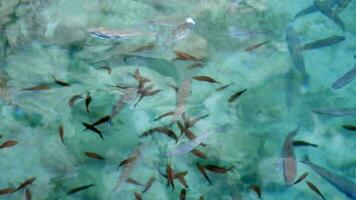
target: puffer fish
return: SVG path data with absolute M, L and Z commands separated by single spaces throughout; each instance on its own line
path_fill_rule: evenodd
M 90 28 L 88 31 L 89 34 L 94 37 L 102 39 L 122 39 L 131 37 L 138 36 L 142 35 L 143 33 L 137 31 L 131 30 L 112 30 L 101 27 L 99 28 Z
M 317 49 L 330 46 L 341 42 L 345 40 L 346 38 L 343 36 L 333 36 L 318 40 L 317 40 L 313 42 L 305 44 L 299 47 L 298 46 L 298 50 L 302 50 L 303 51 L 308 50 Z
M 354 200 L 356 199 L 356 183 L 340 175 L 326 169 L 313 163 L 312 162 L 305 158 L 305 159 L 301 161 L 303 163 L 310 167 L 312 170 L 332 185 L 341 192 L 351 199 Z
M 166 46 L 170 43 L 178 41 L 184 38 L 189 34 L 191 30 L 195 25 L 196 24 L 194 20 L 190 17 L 186 19 L 185 23 L 181 24 L 174 29 L 172 31 L 166 40 L 165 39 L 164 46 Z
M 355 66 L 340 77 L 332 84 L 332 88 L 335 89 L 340 89 L 349 83 L 353 81 L 356 77 L 356 64 Z

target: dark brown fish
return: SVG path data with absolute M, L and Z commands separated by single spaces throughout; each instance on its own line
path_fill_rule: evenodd
M 16 189 L 12 188 L 7 188 L 3 189 L 0 189 L 0 196 L 3 195 L 10 194 L 16 192 Z
M 118 166 L 118 168 L 124 165 L 126 165 L 133 162 L 133 160 L 134 162 L 137 157 L 133 157 L 135 156 L 131 157 L 130 157 L 124 160 L 122 160 Z
M 95 126 L 94 127 L 107 122 L 110 121 L 111 118 L 110 115 L 107 115 L 99 119 L 92 124 L 91 125 L 91 126 Z
M 104 139 L 104 138 L 100 130 L 91 125 L 84 122 L 82 122 L 82 125 L 86 127 L 87 128 L 83 130 L 85 130 L 88 129 L 96 133 L 100 136 L 100 138 Z
M 174 177 L 175 179 L 179 178 L 184 177 L 188 174 L 188 171 L 184 171 L 176 173 L 175 172 Z
M 206 155 L 204 155 L 206 154 L 196 149 L 194 149 L 190 152 L 192 153 L 198 157 L 205 159 L 207 159 Z
M 27 188 L 26 187 L 25 194 L 25 199 L 28 200 L 32 200 L 32 195 L 31 191 Z
M 246 52 L 250 52 L 266 44 L 270 42 L 271 41 L 264 41 L 264 42 L 256 44 L 246 48 L 245 50 Z
M 208 76 L 196 76 L 192 78 L 199 81 L 201 81 L 213 83 L 219 83 L 219 84 L 221 83 L 212 78 Z
M 325 200 L 325 199 L 321 192 L 320 191 L 312 182 L 308 181 L 306 183 L 309 187 L 309 188 L 322 197 L 323 200 Z
M 128 178 L 126 181 L 128 183 L 139 186 L 145 186 L 145 185 L 136 180 L 132 178 Z
M 189 129 L 190 128 L 194 126 L 197 122 L 203 119 L 204 119 L 210 115 L 208 114 L 194 118 L 195 119 L 187 119 L 184 113 L 182 116 L 183 118 L 185 127 Z
M 305 141 L 300 141 L 297 140 L 293 141 L 293 146 L 296 146 L 294 147 L 299 146 L 305 146 L 318 147 L 318 145 L 310 143 Z
M 89 108 L 89 106 L 92 100 L 92 98 L 89 92 L 88 91 L 85 101 L 86 109 L 87 113 L 90 113 Z
M 150 177 L 150 178 L 145 185 L 145 187 L 143 191 L 141 192 L 143 193 L 147 192 L 151 187 L 153 184 L 155 180 L 155 177 L 151 176 L 153 177 Z
M 35 177 L 25 180 L 22 184 L 21 182 L 20 186 L 15 190 L 17 191 L 23 188 L 24 188 L 29 185 L 33 183 L 36 179 Z
M 43 90 L 47 90 L 51 88 L 47 85 L 37 85 L 39 86 L 35 86 L 27 88 L 22 89 L 21 91 L 34 91 Z
M 0 149 L 3 148 L 8 148 L 16 145 L 18 142 L 13 140 L 9 140 L 7 141 L 6 141 L 0 145 Z
M 167 182 L 167 186 L 171 185 L 172 187 L 172 191 L 175 187 L 174 182 L 174 172 L 171 166 L 172 165 L 168 165 L 167 163 L 166 168 Z
M 154 119 L 154 121 L 157 121 L 167 116 L 173 115 L 176 113 L 174 111 L 170 111 L 170 112 L 165 113 L 158 117 L 159 118 Z
M 82 94 L 78 94 L 80 95 L 75 95 L 70 98 L 68 102 L 69 106 L 72 107 L 73 107 L 76 101 L 82 98 Z
M 84 152 L 87 157 L 99 160 L 103 160 L 106 159 L 102 156 L 96 153 L 92 152 Z
M 233 168 L 234 167 L 226 168 L 214 165 L 205 165 L 204 168 L 208 170 L 213 172 L 222 174 L 227 173 L 227 172 L 232 170 Z
M 173 139 L 177 142 L 178 142 L 178 138 L 174 132 L 170 129 L 166 127 L 156 127 L 144 132 L 140 137 L 143 137 L 151 135 L 156 132 L 161 133 L 162 133 Z
M 59 130 L 59 135 L 61 140 L 63 144 L 65 144 L 64 139 L 64 129 L 63 125 L 60 125 Z
M 356 131 L 356 126 L 350 125 L 343 125 L 342 127 L 347 130 L 354 131 Z
M 199 198 L 199 200 L 204 200 L 204 196 L 202 194 Z
M 90 188 L 94 186 L 94 184 L 90 184 L 88 185 L 81 186 L 71 189 L 68 193 L 67 191 L 67 195 L 71 195 L 83 190 Z
M 177 58 L 174 59 L 177 60 L 188 60 L 196 62 L 198 61 L 202 61 L 206 60 L 203 58 L 199 58 L 188 54 L 180 51 L 174 51 L 177 57 Z
M 293 185 L 297 184 L 302 181 L 308 176 L 308 172 L 306 172 L 300 176 L 293 184 Z
M 144 87 L 144 85 L 146 82 L 150 82 L 151 80 L 145 77 L 141 76 L 141 75 L 138 68 L 137 68 L 134 73 L 133 77 L 137 80 L 139 84 L 138 88 L 140 89 Z
M 56 77 L 54 76 L 51 77 L 54 79 L 55 83 L 61 86 L 65 87 L 69 87 L 70 85 L 70 84 L 61 80 L 56 79 Z
M 249 188 L 250 189 L 254 191 L 255 193 L 256 191 L 256 195 L 257 194 L 259 199 L 261 199 L 261 188 L 257 185 L 250 185 Z
M 231 84 L 227 84 L 220 87 L 216 89 L 216 91 L 220 91 L 224 90 L 232 85 L 234 83 L 229 83 Z
M 212 183 L 205 170 L 205 167 L 202 165 L 198 164 L 196 165 L 201 174 L 204 176 L 209 183 L 211 186 L 212 184 Z
M 186 198 L 186 189 L 183 188 L 180 193 L 180 200 L 185 200 Z
M 189 187 L 184 177 L 179 177 L 178 179 L 181 184 L 186 188 L 190 188 Z
M 149 43 L 149 44 L 139 47 L 131 52 L 135 53 L 140 52 L 153 49 L 155 46 L 155 44 L 153 43 Z
M 108 66 L 101 66 L 103 67 L 99 67 L 98 69 L 102 69 L 107 70 L 108 74 L 111 75 L 112 73 L 112 69 Z
M 247 91 L 247 89 L 244 89 L 244 90 L 236 92 L 236 93 L 231 96 L 230 97 L 228 100 L 229 104 L 230 103 L 234 101 L 240 97 L 243 93 Z
M 134 194 L 136 200 L 143 200 L 142 196 L 140 196 L 142 195 L 136 192 Z

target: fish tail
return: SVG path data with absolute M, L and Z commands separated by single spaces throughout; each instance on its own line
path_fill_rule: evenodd
M 309 164 L 310 162 L 308 155 L 305 154 L 302 159 L 301 161 L 300 159 L 300 162 L 305 164 Z

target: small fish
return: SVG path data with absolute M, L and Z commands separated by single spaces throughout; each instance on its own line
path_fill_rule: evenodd
M 10 194 L 16 192 L 16 189 L 12 188 L 7 188 L 3 189 L 0 189 L 0 196 L 3 195 Z
M 287 134 L 284 141 L 281 153 L 280 152 L 280 157 L 282 160 L 284 178 L 286 185 L 290 185 L 294 183 L 294 179 L 297 173 L 296 159 L 294 150 L 293 145 L 293 140 L 294 136 L 296 136 L 298 132 L 300 127 L 297 127 L 297 128 Z
M 150 129 L 149 130 L 144 132 L 140 137 L 143 137 L 151 135 L 155 133 L 155 132 L 162 133 L 173 139 L 174 139 L 177 143 L 179 139 L 178 138 L 174 132 L 170 129 L 166 127 L 158 127 Z
M 257 185 L 250 185 L 249 188 L 250 189 L 254 191 L 255 193 L 256 191 L 256 195 L 257 194 L 259 199 L 261 199 L 261 188 Z
M 155 44 L 153 43 L 149 43 L 149 44 L 139 47 L 132 51 L 134 53 L 140 52 L 153 49 L 155 46 Z
M 142 195 L 136 192 L 134 194 L 136 200 L 143 200 L 142 196 L 140 196 Z
M 199 58 L 188 54 L 181 51 L 174 51 L 175 55 L 176 53 L 177 58 L 174 59 L 177 60 L 187 60 L 191 61 L 198 62 L 204 61 L 204 58 Z
M 140 88 L 140 89 L 144 87 L 144 84 L 151 81 L 151 80 L 145 77 L 141 76 L 139 69 L 137 68 L 135 71 L 133 76 L 135 79 L 136 80 L 140 83 L 139 84 L 138 88 Z
M 136 160 L 136 157 L 130 157 L 126 159 L 121 161 L 118 166 L 118 168 L 124 165 L 127 165 L 131 163 Z
M 2 136 L 0 133 L 0 138 L 1 140 Z
M 194 26 L 196 24 L 194 20 L 191 18 L 187 18 L 185 22 L 185 23 L 182 24 L 178 26 L 174 29 L 172 31 L 164 43 L 164 46 L 167 46 L 169 43 L 176 42 L 184 38 L 189 34 L 191 30 Z
M 188 129 L 192 127 L 199 121 L 203 119 L 204 119 L 210 115 L 208 114 L 204 115 L 191 119 L 186 118 L 185 114 L 182 116 L 184 121 L 184 126 Z
M 199 200 L 204 200 L 204 196 L 202 194 L 199 198 Z
M 179 181 L 185 188 L 189 188 L 189 187 L 184 177 L 187 175 L 188 171 L 184 171 L 182 172 L 176 173 L 174 178 L 179 180 Z
M 230 97 L 228 100 L 229 103 L 231 103 L 237 99 L 244 93 L 248 90 L 246 89 L 244 89 L 244 90 L 236 92 L 236 93 L 231 96 Z
M 228 84 L 227 84 L 220 87 L 216 89 L 216 91 L 220 91 L 224 90 L 234 84 L 232 83 Z
M 88 129 L 96 133 L 100 136 L 101 139 L 105 139 L 104 138 L 100 130 L 91 125 L 84 122 L 82 122 L 82 125 L 85 126 L 86 129 L 83 130 L 85 130 Z
M 17 191 L 24 188 L 29 185 L 33 183 L 36 179 L 35 177 L 25 180 L 22 184 L 21 182 L 20 186 L 15 190 Z
M 356 78 L 356 64 L 355 66 L 340 77 L 332 84 L 332 88 L 335 89 L 340 89 L 351 82 Z
M 89 108 L 89 106 L 92 100 L 92 98 L 89 92 L 88 91 L 85 101 L 86 109 L 87 113 L 90 113 Z
M 96 153 L 92 152 L 84 152 L 87 157 L 99 160 L 103 160 L 106 159 L 102 156 Z
M 136 180 L 132 178 L 128 178 L 126 181 L 128 183 L 139 186 L 145 186 L 145 185 Z
M 308 172 L 306 172 L 300 176 L 293 184 L 294 185 L 299 183 L 305 179 L 308 175 Z
M 150 178 L 145 185 L 145 187 L 143 191 L 141 192 L 143 193 L 147 192 L 151 187 L 153 184 L 155 180 L 155 177 L 151 176 L 153 177 L 150 177 Z
M 154 121 L 157 121 L 167 116 L 173 115 L 176 113 L 174 111 L 170 111 L 170 112 L 165 113 L 158 117 L 159 118 L 154 119 Z
M 198 164 L 196 165 L 200 173 L 203 175 L 210 185 L 212 185 L 212 183 L 205 170 L 205 167 L 202 165 Z
M 294 147 L 299 146 L 305 146 L 318 147 L 318 145 L 310 143 L 309 142 L 296 140 L 297 141 L 293 141 L 293 146 L 296 146 Z
M 341 18 L 336 14 L 328 4 L 323 1 L 314 0 L 314 4 L 319 10 L 319 11 L 332 21 L 338 26 L 342 29 L 343 32 L 345 32 L 345 25 Z
M 323 200 L 325 200 L 324 196 L 323 195 L 320 191 L 312 182 L 308 181 L 306 183 L 311 190 L 312 190 L 320 196 L 321 196 Z
M 89 185 L 80 186 L 72 189 L 68 192 L 67 191 L 67 195 L 71 195 L 83 190 L 90 188 L 96 185 L 92 184 L 89 184 Z
M 172 165 L 167 164 L 166 167 L 167 182 L 167 186 L 172 186 L 172 191 L 175 187 L 174 182 L 174 172 L 171 166 Z
M 204 67 L 204 64 L 200 62 L 195 62 L 191 64 L 187 67 L 189 69 L 202 68 Z
M 180 198 L 178 199 L 182 200 L 185 200 L 186 198 L 186 189 L 183 188 L 180 193 Z
M 343 36 L 333 36 L 329 37 L 322 39 L 309 43 L 303 45 L 297 48 L 299 50 L 305 51 L 306 50 L 310 50 L 322 48 L 330 46 L 341 42 L 345 40 L 346 38 Z
M 91 125 L 91 126 L 95 126 L 94 127 L 107 122 L 110 120 L 110 115 L 107 115 L 99 119 L 92 124 Z
M 59 135 L 61 140 L 63 144 L 65 144 L 64 139 L 64 129 L 63 125 L 60 125 L 59 130 Z
M 264 42 L 256 44 L 246 48 L 245 50 L 246 52 L 250 52 L 264 45 L 269 43 L 271 41 L 264 41 Z
M 107 70 L 108 74 L 111 75 L 112 74 L 112 70 L 111 67 L 107 66 L 102 66 L 97 69 L 102 69 Z
M 205 159 L 207 159 L 207 156 L 205 155 L 206 154 L 196 149 L 193 149 L 191 152 L 198 157 Z
M 144 34 L 139 32 L 131 30 L 110 30 L 105 28 L 99 27 L 101 28 L 92 28 L 88 30 L 89 34 L 94 37 L 102 39 L 122 39 L 137 36 Z
M 184 177 L 179 177 L 178 179 L 181 184 L 186 188 L 190 188 L 189 187 Z
M 68 103 L 70 107 L 73 107 L 76 101 L 82 98 L 82 94 L 78 94 L 80 95 L 74 95 L 69 99 Z
M 356 131 L 356 126 L 352 125 L 343 125 L 342 127 L 347 130 L 354 131 Z
M 32 195 L 31 191 L 27 188 L 26 187 L 25 194 L 25 199 L 28 200 L 32 200 Z
M 204 168 L 212 172 L 222 174 L 226 173 L 232 170 L 233 168 L 234 167 L 226 168 L 214 165 L 205 165 Z
M 192 78 L 199 81 L 201 81 L 213 83 L 219 83 L 219 84 L 221 83 L 212 78 L 208 76 L 196 76 Z
M 71 85 L 68 83 L 58 79 L 54 76 L 51 77 L 54 79 L 55 83 L 61 86 L 65 87 L 69 87 Z
M 7 141 L 6 141 L 0 145 L 0 149 L 3 148 L 8 148 L 16 145 L 18 142 L 13 140 L 9 140 Z
M 185 177 L 188 173 L 188 171 L 183 171 L 181 172 L 175 173 L 174 176 L 175 179 Z
M 51 88 L 47 85 L 37 85 L 39 86 L 35 86 L 27 88 L 22 89 L 21 91 L 32 91 L 47 90 Z
M 338 15 L 339 14 L 348 7 L 348 6 L 351 2 L 353 0 L 340 0 L 339 4 L 338 4 L 334 10 L 334 14 Z
M 351 109 L 349 108 L 340 109 L 336 108 L 320 108 L 318 109 L 314 109 L 313 112 L 317 114 L 326 115 L 341 117 L 341 116 L 356 115 L 356 108 Z

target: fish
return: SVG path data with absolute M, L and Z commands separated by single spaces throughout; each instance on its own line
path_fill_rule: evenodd
M 1 140 L 2 136 L 0 133 L 0 138 Z
M 132 51 L 134 53 L 136 53 L 144 51 L 153 49 L 155 46 L 155 44 L 153 43 L 149 43 L 149 44 L 141 46 L 142 47 L 139 47 Z
M 108 74 L 111 75 L 112 74 L 112 70 L 111 67 L 107 66 L 102 66 L 97 69 L 102 69 L 107 70 Z
M 92 100 L 92 98 L 89 92 L 88 91 L 85 101 L 86 109 L 87 113 L 90 113 L 89 108 L 89 106 Z
M 250 189 L 254 191 L 254 193 L 255 191 L 259 199 L 261 199 L 261 188 L 257 185 L 250 185 L 249 188 Z
M 152 176 L 152 178 L 151 176 L 147 182 L 146 182 L 144 190 L 141 192 L 143 193 L 147 192 L 152 186 L 156 178 Z
M 220 91 L 224 90 L 234 84 L 232 83 L 228 84 L 227 84 L 220 87 L 215 90 L 216 91 Z
M 26 180 L 22 183 L 20 185 L 17 189 L 16 187 L 16 191 L 17 191 L 24 188 L 33 183 L 36 179 L 37 178 L 33 177 L 31 178 L 30 178 Z
M 126 181 L 128 183 L 139 186 L 145 186 L 145 185 L 134 179 L 129 177 Z
M 17 143 L 18 145 L 18 142 L 14 140 L 8 140 L 6 141 L 0 145 L 0 149 L 3 148 L 8 148 L 16 145 Z
M 184 189 L 181 189 L 180 195 L 179 199 L 181 200 L 185 200 L 186 198 L 186 189 L 182 188 Z
M 71 195 L 81 191 L 84 190 L 88 189 L 95 186 L 94 184 L 89 184 L 87 185 L 81 186 L 74 188 L 67 192 L 67 195 Z
M 130 157 L 126 159 L 121 161 L 118 166 L 118 168 L 124 165 L 127 165 L 131 163 L 137 159 L 137 157 Z
M 48 90 L 51 88 L 47 85 L 39 85 L 35 86 L 27 88 L 22 89 L 21 91 L 37 91 L 44 90 Z
M 255 44 L 249 47 L 245 48 L 246 53 L 247 52 L 250 52 L 260 47 L 269 43 L 271 41 L 267 40 L 269 41 L 260 42 L 262 43 Z
M 350 4 L 352 0 L 340 0 L 340 2 L 337 6 L 336 4 L 336 8 L 334 10 L 334 14 L 338 15 L 347 8 L 349 4 Z
M 131 37 L 138 36 L 142 35 L 143 33 L 132 30 L 112 30 L 101 27 L 99 28 L 90 28 L 88 31 L 89 34 L 94 37 L 102 39 L 123 39 Z
M 335 108 L 320 108 L 312 110 L 314 113 L 322 115 L 326 115 L 339 117 L 343 116 L 356 115 L 356 108 L 345 108 L 341 109 Z
M 185 188 L 189 188 L 189 187 L 184 177 L 187 175 L 188 171 L 184 171 L 182 172 L 176 173 L 174 178 L 177 179 L 178 179 L 178 180 Z
M 204 168 L 212 172 L 222 174 L 226 173 L 232 170 L 233 168 L 234 167 L 226 168 L 214 165 L 208 164 L 210 165 L 205 165 Z
M 353 81 L 356 77 L 356 64 L 354 67 L 341 76 L 332 84 L 332 88 L 335 89 L 340 89 L 348 84 Z
M 194 140 L 192 139 L 196 138 L 196 135 L 184 126 L 180 123 L 182 122 L 177 121 L 177 124 L 179 128 L 181 131 L 181 133 L 184 133 L 189 140 Z
M 293 27 L 291 23 L 287 26 L 286 33 L 286 40 L 288 47 L 289 53 L 290 55 L 295 69 L 299 71 L 302 74 L 303 78 L 303 84 L 304 86 L 308 86 L 309 84 L 309 74 L 306 72 L 305 65 L 304 57 L 302 51 L 301 51 L 297 49 L 301 44 L 301 42 L 299 36 Z
M 228 100 L 229 103 L 231 103 L 235 101 L 237 99 L 244 93 L 248 90 L 246 89 L 239 91 L 235 93 L 231 96 L 230 97 Z
M 335 13 L 333 11 L 331 7 L 326 3 L 322 1 L 316 0 L 314 0 L 314 4 L 318 9 L 319 11 L 336 24 L 336 25 L 340 27 L 343 32 L 345 32 L 345 25 L 341 18 Z
M 136 192 L 134 194 L 136 200 L 143 200 L 142 196 L 140 196 L 142 195 Z
M 137 93 L 137 89 L 135 88 L 128 88 L 124 90 L 124 93 L 122 97 L 120 98 L 112 109 L 111 113 L 110 114 L 110 121 L 112 121 L 116 115 L 120 114 L 119 113 L 124 107 L 127 103 L 127 102 L 132 101 L 135 97 Z
M 356 126 L 352 125 L 343 125 L 342 127 L 347 130 L 354 131 L 356 131 Z
M 199 198 L 199 200 L 204 200 L 204 196 L 202 194 Z
M 204 67 L 204 64 L 200 62 L 195 62 L 191 64 L 187 67 L 189 69 L 202 68 Z
M 103 160 L 106 159 L 102 156 L 96 153 L 92 152 L 84 152 L 84 153 L 87 157 L 99 160 Z
M 296 49 L 303 51 L 317 49 L 326 47 L 331 46 L 335 44 L 337 44 L 345 40 L 346 38 L 343 36 L 332 36 L 325 38 L 318 40 L 317 40 L 313 42 L 302 45 Z
M 208 176 L 205 170 L 205 168 L 202 164 L 201 166 L 199 163 L 197 164 L 196 165 L 199 171 L 204 177 L 208 182 L 211 186 L 212 184 L 212 182 Z
M 133 77 L 135 78 L 135 81 L 136 79 L 139 83 L 139 87 L 138 85 L 139 88 L 143 88 L 144 84 L 151 81 L 151 80 L 145 77 L 141 76 L 141 75 L 138 68 L 135 70 Z
M 299 146 L 305 146 L 318 147 L 318 145 L 314 144 L 304 141 L 296 140 L 297 141 L 293 141 L 293 146 L 296 146 L 294 147 Z
M 311 190 L 312 190 L 320 196 L 321 196 L 323 200 L 325 200 L 325 198 L 318 188 L 312 183 L 313 182 L 308 181 L 306 183 Z
M 302 181 L 308 176 L 308 172 L 306 172 L 302 174 L 293 184 L 293 185 L 297 184 Z
M 196 149 L 193 149 L 191 152 L 198 157 L 205 159 L 207 159 L 207 156 L 205 155 L 206 154 Z
M 0 196 L 3 195 L 10 194 L 16 192 L 16 189 L 12 188 L 7 188 L 3 189 L 0 189 Z
M 88 129 L 96 133 L 100 136 L 101 139 L 105 139 L 104 138 L 100 130 L 96 128 L 90 124 L 88 124 L 84 122 L 82 122 L 82 125 L 85 126 L 86 129 L 84 129 L 84 132 L 87 128 Z
M 267 34 L 269 32 L 264 31 L 252 30 L 254 31 L 250 30 L 239 30 L 235 31 L 234 30 L 230 31 L 228 35 L 231 37 L 236 38 L 244 37 L 245 36 L 249 37 L 256 36 L 263 36 Z
M 157 132 L 157 133 L 161 133 L 164 134 L 173 139 L 174 139 L 177 143 L 179 139 L 174 132 L 170 129 L 166 127 L 155 127 L 157 128 L 153 128 L 146 131 L 138 137 L 145 137 L 153 134 Z
M 174 180 L 174 172 L 171 166 L 172 165 L 167 164 L 166 167 L 167 182 L 167 186 L 171 186 L 173 191 L 174 187 L 175 189 Z
M 297 173 L 296 159 L 294 150 L 293 145 L 293 140 L 294 136 L 296 136 L 299 130 L 300 126 L 288 133 L 284 140 L 283 146 L 280 154 L 281 162 L 282 160 L 284 178 L 285 182 L 286 185 L 290 185 L 294 183 L 294 180 Z
M 76 101 L 82 98 L 82 94 L 78 94 L 80 95 L 74 95 L 69 99 L 68 104 L 70 107 L 73 107 Z
M 209 115 L 210 114 L 203 115 L 192 119 L 188 119 L 185 114 L 185 112 L 182 117 L 184 121 L 184 124 L 185 128 L 189 129 L 190 128 L 194 126 L 197 122 L 208 117 Z
M 170 34 L 167 38 L 163 44 L 163 46 L 167 46 L 169 43 L 176 42 L 188 36 L 188 35 L 191 31 L 191 30 L 195 25 L 196 24 L 194 20 L 193 19 L 189 17 L 190 18 L 187 18 L 185 22 L 179 25 L 174 29 L 172 30 Z
M 31 191 L 27 188 L 26 187 L 25 194 L 25 199 L 28 200 L 32 200 L 32 195 Z
M 219 83 L 219 84 L 221 83 L 212 78 L 208 76 L 196 76 L 192 78 L 199 81 L 202 81 L 212 83 Z
M 65 87 L 67 87 L 72 86 L 68 83 L 58 79 L 54 76 L 51 77 L 54 79 L 55 83 L 59 85 Z
M 312 5 L 307 7 L 308 8 L 303 9 L 296 14 L 293 20 L 295 20 L 300 17 L 311 14 L 317 12 L 319 12 L 320 11 L 318 7 L 313 3 Z M 327 0 L 325 1 L 324 1 L 328 7 L 333 7 L 337 6 L 340 2 L 340 0 Z
M 109 121 L 110 119 L 110 115 L 106 115 L 96 121 L 92 124 L 91 125 L 91 126 L 95 126 L 93 127 L 100 125 Z
M 325 180 L 335 187 L 338 190 L 353 200 L 356 199 L 356 183 L 342 176 L 324 168 L 313 163 L 309 160 L 305 158 L 299 162 L 305 164 L 311 168 L 311 169 Z
M 186 53 L 181 51 L 174 51 L 174 52 L 176 55 L 178 57 L 173 60 L 185 60 L 197 62 L 200 62 L 206 60 L 203 58 L 199 58 Z
M 63 144 L 65 144 L 64 139 L 64 130 L 63 125 L 60 125 L 59 130 L 59 135 L 61 140 Z

